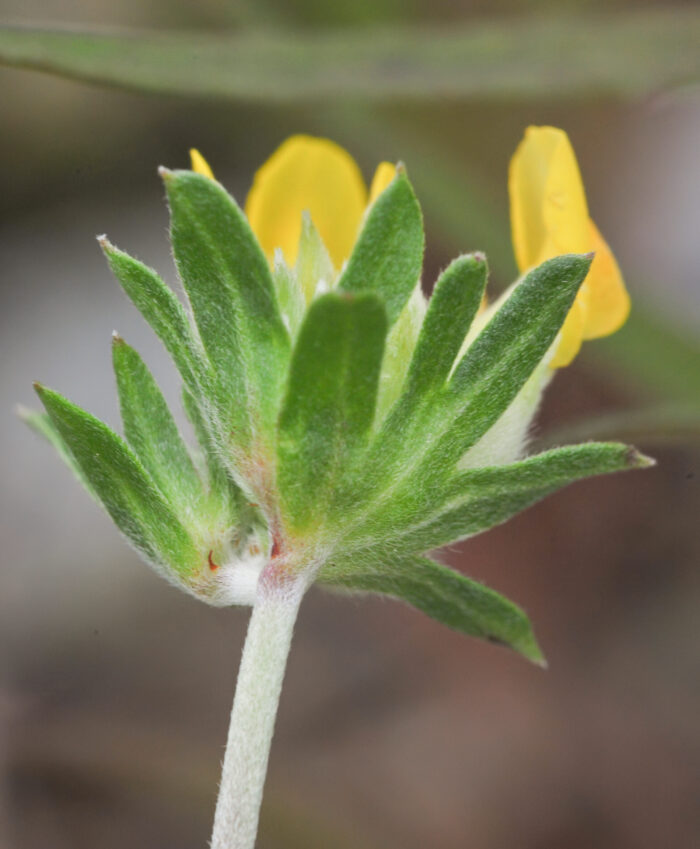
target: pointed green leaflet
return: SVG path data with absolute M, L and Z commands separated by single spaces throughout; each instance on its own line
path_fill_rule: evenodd
M 151 480 L 143 466 L 126 444 L 103 423 L 58 394 L 37 384 L 36 389 L 56 429 L 68 447 L 95 495 L 99 499 L 118 527 L 151 563 L 167 570 L 171 569 L 183 577 L 195 571 L 200 565 L 201 557 L 189 535 Z
M 369 293 L 354 295 L 329 293 L 313 301 L 301 328 L 292 357 L 288 385 L 279 420 L 278 454 L 279 458 L 278 481 L 286 512 L 292 524 L 298 528 L 320 519 L 327 502 L 370 428 L 374 417 L 378 379 L 386 331 L 386 317 L 384 307 L 376 295 Z
M 370 559 L 365 566 L 354 567 L 346 572 L 341 564 L 325 568 L 319 575 L 319 581 L 330 586 L 391 596 L 406 602 L 439 622 L 465 634 L 507 646 L 539 665 L 546 665 L 535 638 L 529 619 L 519 607 L 493 590 L 449 568 L 424 557 L 409 556 L 375 564 Z
M 201 339 L 216 374 L 218 416 L 224 437 L 239 449 L 250 449 L 251 442 L 262 435 L 270 437 L 274 424 L 289 353 L 289 336 L 282 321 L 268 263 L 243 213 L 234 201 L 216 181 L 189 171 L 170 172 L 161 168 L 170 206 L 172 246 L 179 272 L 190 301 Z
M 179 505 L 179 513 L 195 508 L 204 495 L 202 484 L 193 464 L 190 455 L 158 386 L 138 353 L 119 337 L 115 335 L 113 339 L 113 364 L 116 377 L 125 436 L 127 441 L 155 483 L 169 502 Z
M 371 207 L 348 262 L 338 281 L 338 290 L 350 292 L 371 291 L 377 293 L 385 303 L 390 327 L 396 321 L 420 277 L 424 247 L 423 223 L 419 205 L 404 170 L 399 172 L 390 185 L 384 190 Z

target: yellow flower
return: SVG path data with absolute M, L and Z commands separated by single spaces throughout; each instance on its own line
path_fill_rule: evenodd
M 566 133 L 558 128 L 530 126 L 511 160 L 509 178 L 512 237 L 518 268 L 523 272 L 554 256 L 566 253 L 586 253 L 595 250 L 595 257 L 586 279 L 562 328 L 560 340 L 550 365 L 554 368 L 568 365 L 576 355 L 583 340 L 608 335 L 625 323 L 631 305 L 618 265 L 612 252 L 589 215 L 584 189 L 576 157 Z
M 275 249 L 281 249 L 288 264 L 293 265 L 296 260 L 302 224 L 302 212 L 308 211 L 326 246 L 335 268 L 339 270 L 350 255 L 358 234 L 366 209 L 392 180 L 396 172 L 394 164 L 383 162 L 377 168 L 369 192 L 357 164 L 345 150 L 330 140 L 297 134 L 286 140 L 258 170 L 245 204 L 245 211 L 251 226 L 268 258 L 272 260 Z M 194 149 L 191 153 L 193 171 L 213 177 L 206 160 Z

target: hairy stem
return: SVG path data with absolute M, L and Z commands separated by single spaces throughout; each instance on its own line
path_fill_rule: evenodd
M 258 588 L 258 593 L 249 624 L 236 687 L 217 803 L 211 845 L 211 849 L 250 849 L 254 847 L 270 748 L 281 688 L 294 625 L 305 588 L 303 581 L 290 582 L 266 581 L 263 573 Z

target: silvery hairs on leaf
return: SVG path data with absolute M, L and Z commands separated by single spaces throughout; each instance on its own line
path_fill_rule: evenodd
M 424 242 L 421 211 L 403 167 L 393 181 L 370 208 L 349 260 L 337 275 L 311 218 L 305 215 L 297 262 L 290 268 L 279 251 L 271 269 L 241 209 L 217 181 L 192 172 L 161 169 L 171 213 L 171 241 L 187 307 L 151 269 L 101 238 L 99 242 L 119 283 L 165 346 L 182 378 L 184 406 L 199 444 L 187 446 L 146 364 L 118 335 L 113 340 L 114 365 L 124 427 L 124 438 L 56 392 L 36 385 L 47 413 L 23 412 L 29 425 L 46 437 L 139 553 L 168 580 L 213 605 L 254 604 L 263 581 L 318 583 L 331 588 L 377 593 L 401 599 L 456 630 L 511 647 L 535 662 L 544 662 L 527 617 L 521 609 L 492 590 L 431 559 L 426 552 L 485 531 L 565 485 L 590 476 L 649 465 L 649 460 L 623 444 L 597 443 L 569 446 L 522 458 L 528 429 L 550 375 L 548 358 L 592 258 L 565 254 L 530 271 L 485 313 L 481 307 L 487 276 L 486 259 L 478 253 L 458 257 L 440 276 L 426 305 L 420 281 Z

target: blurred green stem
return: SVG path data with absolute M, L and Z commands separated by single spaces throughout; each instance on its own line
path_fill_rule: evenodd
M 268 576 L 269 566 L 260 577 L 258 595 L 250 620 L 238 676 L 220 785 L 210 849 L 254 849 L 271 742 L 293 629 L 307 582 L 298 578 L 293 581 Z
M 700 73 L 697 45 L 700 28 L 700 13 L 688 3 L 686 7 L 628 9 L 605 15 L 569 14 L 501 17 L 488 21 L 467 20 L 441 26 L 395 20 L 391 25 L 291 31 L 268 27 L 214 32 L 190 31 L 128 31 L 0 26 L 0 64 L 50 72 L 60 76 L 144 92 L 256 102 L 335 103 L 342 99 L 373 101 L 494 100 L 509 103 L 522 100 L 616 97 L 635 98 L 697 83 Z

